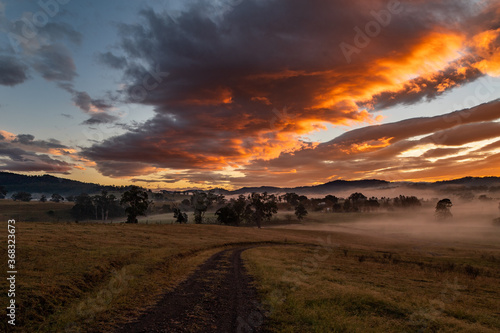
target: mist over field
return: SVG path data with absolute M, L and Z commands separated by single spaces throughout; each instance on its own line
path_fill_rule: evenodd
M 477 201 L 471 202 L 463 202 L 457 201 L 451 209 L 453 217 L 443 221 L 436 220 L 434 205 L 430 202 L 422 208 L 384 212 L 374 212 L 367 214 L 359 213 L 353 221 L 350 217 L 347 221 L 343 216 L 338 216 L 334 213 L 325 213 L 321 218 L 321 222 L 317 222 L 279 226 L 281 228 L 300 230 L 309 230 L 331 232 L 343 232 L 378 237 L 424 241 L 430 244 L 437 242 L 444 244 L 454 244 L 459 245 L 463 243 L 486 247 L 490 246 L 498 247 L 500 239 L 500 225 L 493 224 L 493 219 L 500 217 L 500 212 L 497 201 L 481 202 Z

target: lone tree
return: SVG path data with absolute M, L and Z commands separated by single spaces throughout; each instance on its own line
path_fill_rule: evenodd
M 174 218 L 176 218 L 176 222 L 182 224 L 182 223 L 186 224 L 188 221 L 188 217 L 186 213 L 181 211 L 179 208 L 173 208 Z
M 191 198 L 191 204 L 194 210 L 194 216 L 196 224 L 202 224 L 205 212 L 218 200 L 218 196 L 211 191 L 208 192 L 196 192 Z
M 120 205 L 127 205 L 124 211 L 128 214 L 127 219 L 127 223 L 138 223 L 137 216 L 145 214 L 151 203 L 148 199 L 148 193 L 137 186 L 131 186 L 129 190 L 124 193 L 121 198 Z
M 251 221 L 255 222 L 258 228 L 261 228 L 261 223 L 265 220 L 269 221 L 273 215 L 277 213 L 277 198 L 273 195 L 268 195 L 266 191 L 263 194 L 253 193 L 248 197 L 250 203 L 246 206 L 245 213 L 246 217 Z
M 438 220 L 444 220 L 453 217 L 452 212 L 451 214 L 450 208 L 452 207 L 452 203 L 451 200 L 446 198 L 439 201 L 436 206 L 435 215 Z
M 39 201 L 45 203 L 43 202 L 47 202 L 47 199 L 45 195 L 41 195 L 41 196 L 39 200 Z
M 299 203 L 295 209 L 295 214 L 298 220 L 301 221 L 308 213 L 305 207 L 301 202 L 300 205 Z

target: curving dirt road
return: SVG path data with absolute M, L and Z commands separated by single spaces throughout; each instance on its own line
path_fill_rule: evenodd
M 264 314 L 258 302 L 257 292 L 252 285 L 252 279 L 247 273 L 244 267 L 240 256 L 243 251 L 252 247 L 245 247 L 225 250 L 217 253 L 210 258 L 195 271 L 188 279 L 183 282 L 174 290 L 166 294 L 153 309 L 139 317 L 137 321 L 126 325 L 119 329 L 115 333 L 167 332 L 263 332 L 262 326 L 264 319 Z

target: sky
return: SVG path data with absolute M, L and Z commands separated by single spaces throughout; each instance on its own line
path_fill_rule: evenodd
M 82 181 L 119 185 L 133 184 L 151 188 L 172 189 L 257 186 L 293 187 L 319 184 L 335 180 L 383 179 L 390 181 L 430 181 L 454 179 L 469 176 L 500 176 L 500 2 L 487 0 L 398 1 L 394 0 L 205 0 L 136 1 L 58 0 L 0 0 L 0 170 L 33 175 L 48 174 Z

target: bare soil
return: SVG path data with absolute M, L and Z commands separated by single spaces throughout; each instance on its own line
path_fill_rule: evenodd
M 191 276 L 172 291 L 165 294 L 159 302 L 153 308 L 133 322 L 127 324 L 115 332 L 117 333 L 166 332 L 263 332 L 264 314 L 258 300 L 258 296 L 251 277 L 246 271 L 241 260 L 241 253 L 251 247 L 241 247 L 226 250 L 216 253 L 197 269 Z

